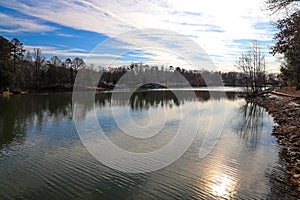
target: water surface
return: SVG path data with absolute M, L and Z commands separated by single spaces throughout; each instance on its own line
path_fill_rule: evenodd
M 288 185 L 288 179 L 285 172 L 285 164 L 281 157 L 282 150 L 271 133 L 274 123 L 272 118 L 261 108 L 236 97 L 235 92 L 226 92 L 226 98 L 218 95 L 217 91 L 213 95 L 206 91 L 196 91 L 194 96 L 188 95 L 184 90 L 178 99 L 171 91 L 141 91 L 133 94 L 129 100 L 119 95 L 112 100 L 109 92 L 97 94 L 95 107 L 99 123 L 112 142 L 122 148 L 134 152 L 148 152 L 162 147 L 172 140 L 180 122 L 179 110 L 187 110 L 195 114 L 185 119 L 192 125 L 195 119 L 199 119 L 200 125 L 198 134 L 190 148 L 176 161 L 170 165 L 157 171 L 140 174 L 123 173 L 105 166 L 95 159 L 84 147 L 78 136 L 72 117 L 72 93 L 28 95 L 18 95 L 0 99 L 0 199 L 216 199 L 220 198 L 229 199 L 296 199 Z M 204 159 L 199 159 L 198 154 L 204 139 L 205 133 L 217 121 L 211 122 L 211 116 L 220 114 L 217 108 L 221 105 L 226 105 L 226 118 L 222 134 L 213 150 Z M 150 124 L 154 125 L 152 131 L 159 130 L 161 119 L 165 119 L 164 127 L 158 136 L 151 137 L 151 143 L 140 140 L 133 140 L 129 135 L 124 135 L 114 118 L 122 119 L 125 130 L 128 122 L 132 120 L 141 127 L 145 127 Z M 93 107 L 82 112 L 81 120 L 88 120 Z M 139 135 L 138 130 L 127 127 L 133 135 Z M 129 112 L 131 119 L 126 117 Z

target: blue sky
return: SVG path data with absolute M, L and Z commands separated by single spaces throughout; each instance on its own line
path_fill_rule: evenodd
M 227 71 L 236 70 L 234 66 L 238 58 L 248 47 L 253 40 L 259 41 L 266 56 L 269 71 L 275 72 L 279 70 L 279 64 L 273 56 L 268 53 L 270 47 L 275 43 L 272 39 L 277 30 L 271 22 L 276 20 L 269 15 L 264 9 L 264 0 L 243 1 L 239 0 L 188 0 L 184 1 L 178 0 L 141 0 L 137 1 L 127 0 L 55 0 L 51 1 L 29 0 L 10 0 L 0 2 L 0 34 L 8 39 L 17 38 L 24 43 L 26 49 L 31 50 L 35 48 L 40 48 L 45 56 L 50 57 L 55 55 L 64 58 L 77 56 L 85 59 L 91 63 L 107 65 L 116 60 L 115 64 L 125 64 L 133 61 L 163 65 L 183 66 L 187 65 L 186 61 L 181 61 L 178 56 L 173 54 L 171 50 L 190 52 L 194 58 L 199 58 L 188 43 L 183 44 L 180 38 L 174 38 L 174 42 L 168 43 L 167 48 L 171 51 L 163 51 L 161 46 L 151 43 L 155 49 L 139 49 L 136 44 L 138 40 L 134 38 L 118 37 L 126 32 L 138 29 L 151 28 L 170 30 L 190 39 L 202 48 L 214 63 L 217 70 Z M 154 38 L 147 35 L 146 39 L 148 47 L 150 42 L 165 41 L 169 36 L 164 33 Z M 111 38 L 104 48 L 102 42 L 107 40 Z M 200 68 L 212 69 L 204 64 Z

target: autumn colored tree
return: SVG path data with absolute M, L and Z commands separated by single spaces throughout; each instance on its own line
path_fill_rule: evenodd
M 287 15 L 284 19 L 278 20 L 277 25 L 279 32 L 275 35 L 274 39 L 278 42 L 270 49 L 274 56 L 276 54 L 280 54 L 284 55 L 284 61 L 281 67 L 281 76 L 285 84 L 290 85 L 295 85 L 298 90 L 300 89 L 300 10 L 298 5 L 300 1 L 298 0 L 268 0 L 267 3 L 269 11 L 270 10 L 277 12 L 281 10 L 285 10 Z
M 275 39 L 278 41 L 272 49 L 273 54 L 279 53 L 284 55 L 285 61 L 281 68 L 282 77 L 286 84 L 291 85 L 295 85 L 299 91 L 300 87 L 300 13 L 295 13 L 288 18 L 281 20 L 278 24 L 278 28 L 280 32 L 276 34 Z

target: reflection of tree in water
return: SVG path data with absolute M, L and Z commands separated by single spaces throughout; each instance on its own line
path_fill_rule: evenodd
M 111 101 L 112 93 L 110 92 L 102 92 L 100 93 L 96 93 L 95 96 L 95 101 L 98 106 L 103 107 L 109 106 L 111 105 Z
M 235 124 L 235 130 L 241 138 L 245 141 L 245 145 L 250 145 L 249 150 L 253 151 L 253 152 L 257 150 L 259 140 L 262 133 L 263 132 L 265 112 L 264 108 L 258 106 L 258 105 L 251 103 L 246 103 L 240 107 L 239 112 L 238 119 L 239 119 L 237 124 Z M 286 150 L 282 148 L 279 153 L 279 157 L 277 165 L 269 171 L 266 172 L 266 176 L 267 176 L 270 182 L 270 191 L 267 199 L 299 199 L 299 192 L 296 187 L 292 184 L 286 171 L 286 164 L 285 160 L 286 158 Z
M 266 113 L 264 109 L 255 104 L 251 103 L 246 103 L 240 107 L 237 117 L 238 123 L 234 124 L 234 129 L 242 140 L 246 142 L 243 144 L 247 146 L 251 152 L 255 152 L 257 149 L 259 141 L 263 131 L 265 116 Z M 279 153 L 278 163 L 276 163 L 276 167 L 270 168 L 270 170 L 266 171 L 266 175 L 269 179 L 270 189 L 267 199 L 299 199 L 299 192 L 296 187 L 292 185 L 286 172 L 286 163 L 285 161 L 286 153 L 283 148 Z
M 199 101 L 205 101 L 203 102 L 210 100 L 221 100 L 225 98 L 231 101 L 237 100 L 236 99 L 236 92 L 227 92 L 211 91 L 195 91 L 195 95 L 196 95 Z
M 0 118 L 0 148 L 2 148 L 6 145 L 13 142 L 21 143 L 25 140 L 26 134 L 26 130 L 29 125 L 36 123 L 38 128 L 42 126 L 43 121 L 52 120 L 60 120 L 66 117 L 71 119 L 72 115 L 72 106 L 71 102 L 72 98 L 71 94 L 53 94 L 49 95 L 19 95 L 13 96 L 8 99 L 4 98 L 0 98 L 1 113 Z
M 42 128 L 42 123 L 51 120 L 58 121 L 64 118 L 72 119 L 72 93 L 55 93 L 53 94 L 25 95 L 18 95 L 10 97 L 9 99 L 5 98 L 0 98 L 1 115 L 0 116 L 0 148 L 3 148 L 4 146 L 13 142 L 22 143 L 25 139 L 27 128 L 35 124 L 37 128 Z M 193 93 L 185 91 L 176 91 L 176 95 L 171 91 L 156 91 L 152 90 L 150 91 L 140 91 L 133 93 L 129 100 L 126 96 L 117 95 L 117 98 L 111 99 L 112 95 L 112 92 L 100 93 L 96 93 L 95 100 L 96 105 L 101 107 L 118 106 L 126 106 L 130 105 L 130 108 L 134 110 L 139 109 L 160 106 L 178 106 L 184 104 L 185 102 L 202 101 L 208 101 L 212 99 L 220 99 L 225 98 L 217 93 L 211 93 L 204 91 L 196 91 L 194 96 Z M 91 105 L 84 105 L 80 110 L 80 119 L 84 119 L 87 113 L 95 107 L 91 102 Z M 234 93 L 226 93 L 227 98 L 234 101 Z
M 99 107 L 114 106 L 125 106 L 130 105 L 131 109 L 135 110 L 138 109 L 146 109 L 150 107 L 165 106 L 179 106 L 187 102 L 205 102 L 211 100 L 221 100 L 225 98 L 232 101 L 236 99 L 236 93 L 232 92 L 226 92 L 225 94 L 220 92 L 196 91 L 195 92 L 185 91 L 177 91 L 174 93 L 170 90 L 157 91 L 152 90 L 148 91 L 140 91 L 134 92 L 128 100 L 128 96 L 120 94 L 116 95 L 112 99 L 112 93 L 96 93 L 96 103 Z
M 226 92 L 225 94 L 228 100 L 232 101 L 236 100 L 236 94 L 238 93 L 234 92 Z
M 180 104 L 175 94 L 170 91 L 166 92 L 159 92 L 161 93 L 153 92 L 138 92 L 133 94 L 130 98 L 130 99 L 129 103 L 132 110 L 144 109 L 148 109 L 150 107 L 158 107 L 159 105 L 162 107 L 167 107 L 165 106 L 173 107 L 173 105 L 177 106 L 181 105 Z
M 258 106 L 258 105 L 251 103 L 246 103 L 240 107 L 238 115 L 238 123 L 235 124 L 234 130 L 238 133 L 239 137 L 246 141 L 246 144 L 249 144 L 251 149 L 255 151 L 257 147 L 258 141 L 261 135 L 263 130 L 264 120 L 264 114 L 265 112 L 263 108 Z

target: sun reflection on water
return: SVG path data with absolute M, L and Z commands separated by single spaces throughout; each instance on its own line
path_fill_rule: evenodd
M 233 198 L 234 194 L 235 194 L 236 182 L 227 175 L 223 174 L 219 175 L 214 176 L 214 178 L 212 186 L 211 185 L 212 194 L 217 197 L 221 197 L 227 199 Z
M 233 199 L 236 195 L 236 193 L 238 189 L 238 181 L 235 177 L 234 174 L 230 175 L 232 173 L 227 173 L 227 171 L 219 170 L 211 170 L 206 173 L 206 180 L 207 178 L 206 184 L 205 184 L 208 191 L 207 192 L 215 198 L 218 199 Z

